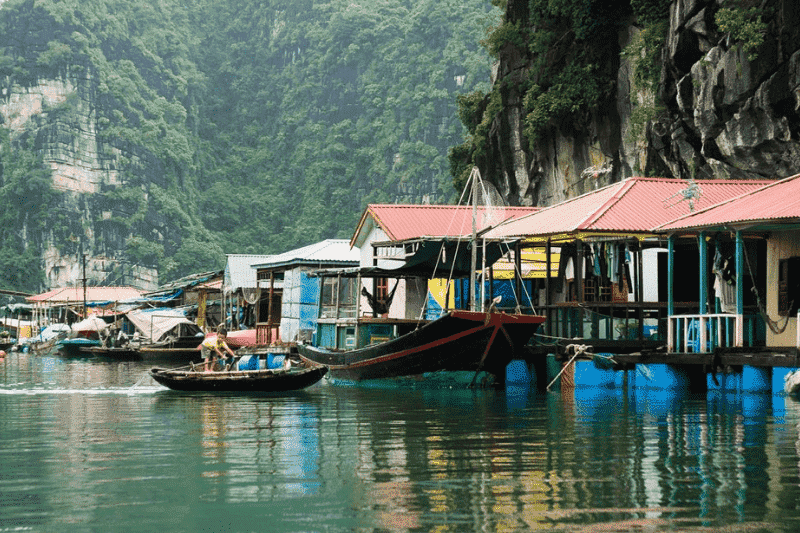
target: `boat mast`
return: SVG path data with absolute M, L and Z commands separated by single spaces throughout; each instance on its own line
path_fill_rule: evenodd
M 81 249 L 82 271 L 83 300 L 82 315 L 84 319 L 87 318 L 87 289 L 86 266 L 86 257 L 84 252 L 83 243 L 83 238 L 81 238 Z
M 476 301 L 476 288 L 477 250 L 477 179 L 479 175 L 479 170 L 474 166 L 470 176 L 472 188 L 471 192 L 472 202 L 472 225 L 471 248 L 471 257 L 470 280 L 469 294 L 470 298 L 470 310 L 474 311 L 477 310 Z

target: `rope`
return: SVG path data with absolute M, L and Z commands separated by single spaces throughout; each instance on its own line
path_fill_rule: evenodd
M 589 347 L 586 345 L 569 344 L 564 351 L 569 352 L 570 349 L 574 349 L 575 352 L 571 359 L 565 364 L 559 372 L 550 383 L 546 386 L 546 391 L 549 391 L 551 387 L 561 376 L 566 370 L 574 361 L 578 356 L 586 352 Z
M 457 205 L 461 205 L 467 191 L 472 189 L 469 185 L 474 176 L 477 172 L 477 167 L 474 167 L 459 200 Z M 417 321 L 416 327 L 419 328 L 421 322 L 424 318 L 427 303 L 423 301 Z M 431 279 L 433 279 L 439 266 L 442 255 L 441 250 L 437 257 L 436 262 L 432 271 Z M 447 288 L 452 280 L 455 264 L 454 260 L 448 275 L 446 285 L 445 294 L 447 294 Z M 455 214 L 449 221 L 446 233 L 448 235 L 455 219 Z M 460 245 L 460 238 L 456 244 L 455 255 L 457 256 Z M 445 308 L 447 305 L 447 301 L 445 301 Z M 444 299 L 448 299 L 446 295 Z
M 780 320 L 784 321 L 782 327 L 778 321 L 771 320 L 764 307 L 755 283 L 752 283 L 751 290 L 755 297 L 759 312 L 767 325 L 774 334 L 779 334 L 783 333 L 788 325 L 790 315 L 782 316 Z M 746 246 L 742 246 L 743 251 L 749 274 L 752 280 L 756 279 L 753 273 Z M 740 275 L 738 281 L 744 283 L 744 277 Z M 794 302 L 792 300 L 789 307 L 791 308 Z

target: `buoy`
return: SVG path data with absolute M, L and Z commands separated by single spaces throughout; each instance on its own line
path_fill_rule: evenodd
M 0 358 L 4 358 L 7 354 L 4 350 L 0 350 Z

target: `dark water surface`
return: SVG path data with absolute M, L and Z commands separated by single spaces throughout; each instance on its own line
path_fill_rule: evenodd
M 795 400 L 769 396 L 705 394 L 672 396 L 642 390 L 539 394 L 527 391 L 370 389 L 319 384 L 305 391 L 278 397 L 175 393 L 142 378 L 151 363 L 74 360 L 13 353 L 0 363 L 0 531 L 267 531 L 271 532 L 400 531 L 713 532 L 800 531 L 800 405 Z

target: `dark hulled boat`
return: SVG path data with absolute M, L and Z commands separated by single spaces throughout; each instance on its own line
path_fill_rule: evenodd
M 526 344 L 545 320 L 545 316 L 454 310 L 439 318 L 396 338 L 350 350 L 333 350 L 302 344 L 298 345 L 299 355 L 306 361 L 327 366 L 333 378 L 355 381 L 413 376 L 436 371 L 485 371 L 494 375 L 498 382 L 502 383 L 506 366 L 512 359 L 516 350 Z
M 150 375 L 155 381 L 171 389 L 181 391 L 232 392 L 284 392 L 304 389 L 320 381 L 325 375 L 328 369 L 322 365 L 296 366 L 286 369 L 237 370 L 204 372 L 200 364 L 197 370 L 169 370 L 158 368 L 150 369 Z

